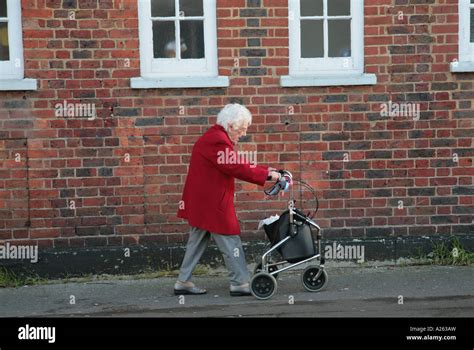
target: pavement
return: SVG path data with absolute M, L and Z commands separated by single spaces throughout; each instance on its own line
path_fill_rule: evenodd
M 233 297 L 229 295 L 226 273 L 217 271 L 205 276 L 198 276 L 193 279 L 197 286 L 208 288 L 208 295 L 179 297 L 173 294 L 174 277 L 163 277 L 151 279 L 118 279 L 68 283 L 59 283 L 0 289 L 0 317 L 192 317 L 474 317 L 474 266 L 413 266 L 327 267 L 328 283 L 322 291 L 311 293 L 304 289 L 301 282 L 301 271 L 286 271 L 279 276 L 277 293 L 269 300 L 261 301 L 253 297 Z

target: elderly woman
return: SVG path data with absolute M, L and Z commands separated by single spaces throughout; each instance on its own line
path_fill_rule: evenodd
M 207 290 L 196 287 L 190 280 L 193 271 L 205 250 L 212 236 L 223 256 L 230 278 L 230 295 L 235 296 L 250 295 L 249 283 L 250 277 L 240 239 L 240 229 L 237 219 L 234 206 L 234 178 L 263 186 L 266 180 L 277 180 L 279 176 L 275 169 L 252 164 L 240 160 L 240 157 L 229 157 L 223 161 L 222 155 L 235 154 L 234 147 L 240 137 L 244 136 L 252 120 L 252 116 L 248 109 L 238 104 L 228 104 L 220 112 L 217 117 L 217 124 L 211 127 L 204 135 L 199 138 L 193 147 L 188 174 L 185 184 L 180 208 L 178 212 L 178 217 L 186 219 L 191 227 L 185 254 L 178 279 L 174 287 L 175 294 L 205 294 Z

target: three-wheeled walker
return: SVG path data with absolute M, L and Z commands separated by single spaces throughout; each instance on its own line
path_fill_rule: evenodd
M 324 267 L 324 257 L 321 251 L 321 228 L 312 218 L 312 216 L 306 215 L 300 210 L 295 207 L 294 193 L 290 190 L 291 196 L 287 208 L 276 221 L 262 226 L 269 240 L 269 248 L 264 253 L 255 268 L 250 285 L 252 294 L 257 298 L 263 300 L 271 298 L 277 290 L 277 278 L 280 273 L 304 264 L 311 263 L 303 271 L 301 275 L 301 281 L 305 289 L 310 292 L 316 292 L 322 290 L 327 283 L 328 277 Z M 281 191 L 288 191 L 294 183 L 298 183 L 307 188 L 315 198 L 316 206 L 313 217 L 318 208 L 318 202 L 314 189 L 301 180 L 294 180 L 290 171 L 280 170 L 280 178 L 273 187 L 265 192 L 269 196 L 276 195 Z

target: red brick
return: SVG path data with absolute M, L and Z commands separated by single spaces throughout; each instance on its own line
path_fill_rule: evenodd
M 468 118 L 474 93 L 468 75 L 449 73 L 449 62 L 458 56 L 457 2 L 407 4 L 393 7 L 393 0 L 366 0 L 365 5 L 365 71 L 377 74 L 377 86 L 284 88 L 280 87 L 280 76 L 289 74 L 288 0 L 262 0 L 262 6 L 269 15 L 258 20 L 267 33 L 259 43 L 266 52 L 260 63 L 265 75 L 249 78 L 233 68 L 235 57 L 242 68 L 249 68 L 249 57 L 240 57 L 240 49 L 247 48 L 248 38 L 240 36 L 248 21 L 238 13 L 248 5 L 246 0 L 224 0 L 217 2 L 219 74 L 231 76 L 231 87 L 222 89 L 130 90 L 130 78 L 140 74 L 137 7 L 135 2 L 82 3 L 74 21 L 68 20 L 68 9 L 61 9 L 62 2 L 26 1 L 23 11 L 25 76 L 38 79 L 39 91 L 21 93 L 27 104 L 13 103 L 12 93 L 0 93 L 0 107 L 7 101 L 13 108 L 0 112 L 1 133 L 7 137 L 25 137 L 31 140 L 28 151 L 29 181 L 25 181 L 25 163 L 18 164 L 20 173 L 10 173 L 10 178 L 2 179 L 5 188 L 21 187 L 10 192 L 21 198 L 28 185 L 30 193 L 30 213 L 33 220 L 29 236 L 28 230 L 15 228 L 21 221 L 10 221 L 11 231 L 0 235 L 21 240 L 40 240 L 47 245 L 79 247 L 98 244 L 134 244 L 146 242 L 179 243 L 185 238 L 186 226 L 175 217 L 175 207 L 160 205 L 179 200 L 193 144 L 209 125 L 182 125 L 182 117 L 206 117 L 210 125 L 215 121 L 215 111 L 233 98 L 243 101 L 254 114 L 248 146 L 259 151 L 259 162 L 293 170 L 324 191 L 344 191 L 345 181 L 370 181 L 373 188 L 348 190 L 347 197 L 321 201 L 320 222 L 324 227 L 348 223 L 354 235 L 358 234 L 354 219 L 364 215 L 376 226 L 394 225 L 407 234 L 418 234 L 409 227 L 415 224 L 430 228 L 430 216 L 450 213 L 450 206 L 433 206 L 426 209 L 394 210 L 390 217 L 389 198 L 376 197 L 374 190 L 387 190 L 395 196 L 404 198 L 412 187 L 437 187 L 438 196 L 452 196 L 452 187 L 472 185 L 473 172 L 472 157 L 461 156 L 457 165 L 449 163 L 455 148 L 472 148 L 472 124 Z M 249 220 L 242 224 L 245 237 L 253 234 L 262 209 L 261 189 L 236 181 L 240 191 L 237 196 L 238 217 Z M 381 98 L 419 103 L 424 115 L 418 122 L 402 117 L 377 119 Z M 61 101 L 95 103 L 100 117 L 92 121 L 71 118 L 57 119 L 51 107 Z M 86 218 L 61 218 L 51 205 L 58 206 L 65 200 L 62 196 L 83 196 L 84 213 L 92 213 Z M 113 225 L 119 237 L 108 236 L 86 239 L 74 236 L 76 225 L 92 226 Z M 145 223 L 144 205 L 154 205 L 153 210 L 164 214 L 162 223 Z M 143 118 L 164 117 L 163 125 L 135 128 L 136 117 Z M 414 46 L 414 53 L 392 54 L 391 44 L 397 47 Z M 435 156 L 426 158 L 409 158 L 422 150 L 435 150 Z M 324 141 L 324 135 L 337 134 L 345 131 L 348 139 Z M 91 51 L 90 59 L 73 59 L 73 51 Z M 305 97 L 303 102 L 294 104 L 290 115 L 286 99 Z M 90 167 L 90 177 L 75 178 L 76 170 Z M 128 110 L 137 109 L 134 115 L 114 118 L 113 113 Z M 334 160 L 323 159 L 323 151 L 341 152 Z M 472 196 L 460 196 L 459 205 L 472 205 Z M 328 96 L 346 96 L 342 102 L 327 103 Z M 94 40 L 93 47 L 83 49 L 81 39 Z M 112 206 L 113 210 L 101 216 L 99 207 Z M 89 167 L 92 158 L 103 162 L 101 166 Z M 185 105 L 185 115 L 181 116 L 173 109 Z M 123 162 L 123 155 L 128 152 L 133 157 L 130 163 Z M 347 151 L 350 161 L 345 164 L 339 156 Z M 451 227 L 447 226 L 435 232 L 448 235 Z M 18 127 L 25 117 L 35 123 Z M 269 208 L 280 210 L 278 203 L 266 202 Z M 423 42 L 425 35 L 433 37 L 435 42 Z M 389 158 L 366 158 L 387 153 Z M 399 10 L 404 12 L 403 21 L 396 18 Z M 122 225 L 113 224 L 116 216 L 120 217 Z M 130 67 L 123 67 L 124 59 L 130 59 Z M 300 142 L 301 134 L 313 136 Z M 454 90 L 448 88 L 452 82 L 458 83 Z M 454 140 L 453 144 L 444 144 L 442 140 Z M 349 142 L 355 149 L 345 150 Z M 346 123 L 355 125 L 346 131 Z M 467 215 L 460 215 L 462 220 L 468 220 Z M 146 232 L 149 239 L 140 239 Z M 359 109 L 366 104 L 367 111 Z M 436 91 L 430 90 L 436 84 Z

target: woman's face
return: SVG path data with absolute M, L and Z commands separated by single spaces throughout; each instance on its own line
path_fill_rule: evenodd
M 246 135 L 246 132 L 248 127 L 248 123 L 244 122 L 243 124 L 239 126 L 231 124 L 228 125 L 228 129 L 227 132 L 229 137 L 234 144 L 238 143 L 239 138 Z

